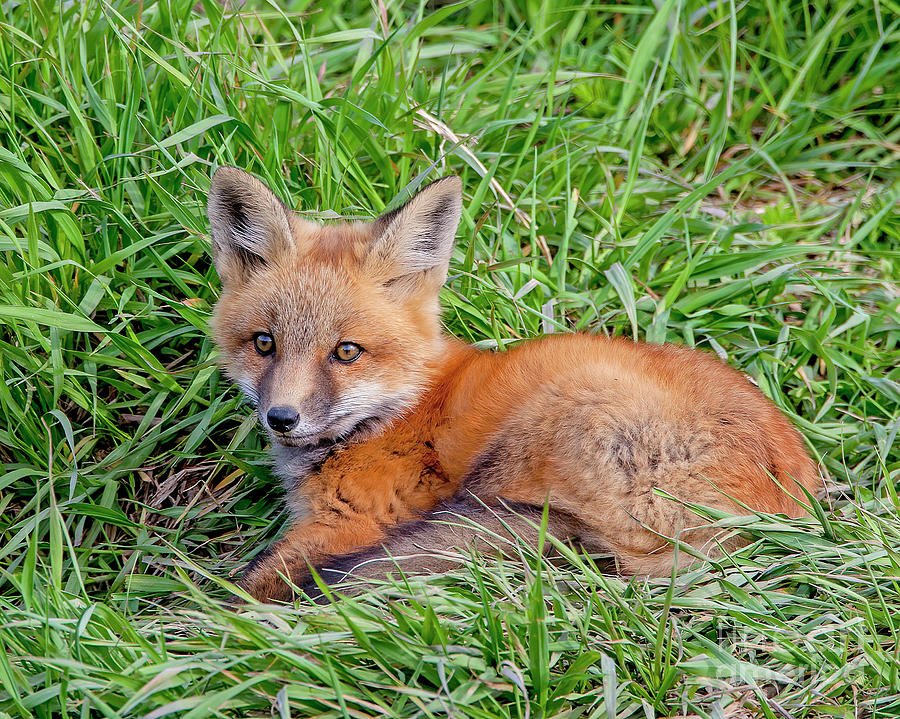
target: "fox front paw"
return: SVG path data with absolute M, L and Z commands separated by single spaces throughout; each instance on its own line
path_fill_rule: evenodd
M 279 570 L 265 566 L 251 565 L 244 573 L 237 585 L 259 603 L 289 603 L 300 596 L 299 587 L 308 579 L 308 572 L 293 572 L 287 573 L 283 568 Z

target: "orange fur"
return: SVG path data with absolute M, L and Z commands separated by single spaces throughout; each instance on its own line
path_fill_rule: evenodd
M 292 584 L 306 582 L 310 566 L 370 576 L 387 570 L 377 560 L 389 555 L 429 552 L 475 541 L 476 533 L 440 522 L 443 510 L 461 512 L 499 532 L 508 525 L 527 534 L 535 525 L 511 518 L 531 514 L 550 500 L 550 530 L 562 539 L 614 553 L 624 572 L 663 574 L 671 571 L 674 555 L 669 537 L 687 541 L 703 555 L 717 551 L 717 532 L 676 499 L 742 514 L 746 508 L 796 517 L 804 514 L 802 487 L 815 494 L 822 484 L 799 436 L 782 414 L 746 378 L 710 355 L 672 345 L 659 346 L 586 335 L 558 335 L 524 343 L 504 353 L 480 352 L 440 333 L 438 291 L 445 277 L 461 204 L 461 186 L 455 177 L 432 183 L 404 207 L 373 222 L 322 227 L 296 218 L 262 183 L 235 169 L 217 171 L 209 199 L 215 256 L 225 288 L 215 311 L 214 327 L 227 373 L 248 393 L 274 443 L 276 471 L 283 477 L 295 522 L 285 536 L 247 570 L 242 584 L 258 599 L 289 599 Z M 294 429 L 274 431 L 267 413 L 276 406 L 297 414 Z M 334 347 L 348 340 L 364 349 L 358 359 L 346 365 L 335 360 Z M 253 346 L 257 332 L 272 336 L 277 351 L 264 357 Z M 403 569 L 438 568 L 433 560 L 420 558 L 403 564 Z

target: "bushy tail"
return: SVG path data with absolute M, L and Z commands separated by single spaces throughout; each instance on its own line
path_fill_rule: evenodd
M 543 508 L 499 499 L 488 503 L 468 493 L 444 503 L 419 520 L 398 525 L 378 545 L 346 555 L 329 559 L 316 569 L 321 577 L 329 585 L 353 579 L 383 579 L 387 574 L 401 572 L 406 575 L 443 572 L 459 566 L 472 550 L 486 556 L 508 555 L 515 551 L 515 537 L 537 549 L 542 525 Z M 571 515 L 549 508 L 546 534 L 561 540 L 578 542 L 583 525 Z M 318 589 L 311 579 L 304 589 L 310 594 L 318 594 Z M 544 542 L 544 555 L 553 553 L 553 544 L 548 540 Z

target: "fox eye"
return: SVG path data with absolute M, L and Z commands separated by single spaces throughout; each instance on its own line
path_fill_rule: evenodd
M 259 355 L 266 356 L 272 354 L 275 349 L 275 343 L 273 337 L 269 334 L 260 332 L 253 335 L 253 341 L 255 349 Z
M 351 342 L 341 342 L 334 350 L 332 354 L 335 360 L 345 364 L 349 364 L 355 361 L 363 353 L 363 348 L 356 344 Z

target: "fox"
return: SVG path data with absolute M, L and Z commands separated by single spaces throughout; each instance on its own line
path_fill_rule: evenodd
M 288 602 L 316 589 L 315 576 L 327 585 L 347 580 L 444 571 L 454 559 L 448 548 L 501 551 L 490 538 L 515 536 L 537 547 L 541 533 L 585 552 L 612 556 L 615 571 L 626 576 L 663 576 L 742 545 L 741 537 L 727 536 L 697 505 L 729 514 L 770 513 L 803 518 L 823 482 L 799 432 L 747 377 L 711 354 L 674 344 L 652 344 L 588 333 L 552 333 L 500 351 L 479 350 L 442 331 L 439 293 L 446 280 L 464 202 L 461 178 L 450 175 L 421 188 L 406 203 L 371 220 L 319 224 L 292 210 L 263 182 L 241 169 L 222 166 L 213 173 L 207 204 L 214 265 L 223 286 L 210 321 L 224 371 L 246 396 L 271 444 L 273 470 L 283 484 L 289 516 L 287 531 L 247 566 L 238 585 L 258 602 Z

